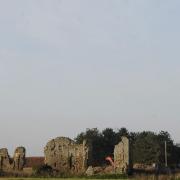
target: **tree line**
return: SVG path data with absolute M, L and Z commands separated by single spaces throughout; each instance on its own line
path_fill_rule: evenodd
M 113 157 L 114 147 L 117 144 L 121 141 L 121 136 L 125 136 L 129 138 L 131 146 L 131 155 L 132 163 L 149 164 L 155 163 L 163 167 L 165 163 L 165 141 L 167 144 L 167 155 L 168 165 L 174 167 L 180 164 L 180 147 L 175 144 L 172 139 L 169 133 L 165 131 L 161 131 L 157 133 L 149 131 L 137 132 L 129 132 L 126 128 L 122 127 L 116 131 L 111 128 L 107 128 L 101 131 L 96 128 L 88 129 L 84 132 L 79 133 L 75 139 L 76 143 L 82 143 L 85 138 L 92 144 L 93 149 L 92 153 L 93 165 L 102 165 L 107 163 L 105 160 L 106 157 L 109 156 Z

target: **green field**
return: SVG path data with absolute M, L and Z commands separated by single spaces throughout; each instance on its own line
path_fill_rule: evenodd
M 0 180 L 85 180 L 85 178 L 0 178 Z M 93 180 L 102 180 L 100 179 L 90 179 Z
M 0 178 L 0 180 L 85 180 L 85 178 Z M 90 179 L 93 180 L 102 180 L 100 179 Z M 122 180 L 124 179 L 120 179 L 118 180 Z M 126 180 L 128 180 L 127 178 Z

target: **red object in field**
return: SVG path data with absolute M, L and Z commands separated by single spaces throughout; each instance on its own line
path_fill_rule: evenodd
M 111 157 L 109 155 L 107 158 L 106 156 L 106 161 L 109 161 L 112 166 L 114 167 L 114 163 Z

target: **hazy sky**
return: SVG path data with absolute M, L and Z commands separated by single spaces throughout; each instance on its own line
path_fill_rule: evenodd
M 133 131 L 152 130 L 156 132 L 163 130 L 169 131 L 176 142 L 180 142 L 180 26 L 180 0 L 174 0 L 54 0 L 32 0 L 28 1 L 22 0 L 0 0 L 0 147 L 8 147 L 11 155 L 17 145 L 26 146 L 28 155 L 42 155 L 44 146 L 48 140 L 57 136 L 68 136 L 73 138 L 79 132 L 89 128 L 97 127 L 101 129 L 106 127 L 119 128 L 124 126 Z

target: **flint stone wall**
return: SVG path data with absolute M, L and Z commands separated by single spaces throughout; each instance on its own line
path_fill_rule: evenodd
M 114 153 L 114 159 L 115 169 L 117 173 L 127 173 L 128 170 L 130 166 L 130 154 L 129 139 L 126 137 L 122 137 L 122 139 L 120 143 L 115 146 Z
M 77 144 L 72 140 L 68 138 L 64 137 L 59 137 L 57 138 L 52 140 L 48 142 L 44 150 L 45 156 L 45 164 L 46 164 L 52 167 L 52 168 L 61 172 L 68 173 L 70 172 L 76 174 L 85 172 L 89 164 L 91 156 L 91 147 L 86 143 L 88 142 L 84 141 L 83 144 Z
M 25 164 L 25 155 L 26 151 L 24 147 L 19 147 L 17 148 L 16 148 L 13 159 L 13 169 L 16 170 L 23 170 L 23 168 Z
M 8 150 L 5 148 L 0 149 L 0 169 L 4 171 L 18 171 L 22 170 L 25 164 L 25 154 L 26 152 L 24 147 L 19 147 L 17 148 L 16 148 L 13 158 L 14 159 L 11 159 L 8 153 Z
M 0 148 L 0 169 L 3 170 L 7 170 L 11 169 L 10 156 L 9 158 L 8 150 L 6 148 L 2 148 L 1 150 Z

